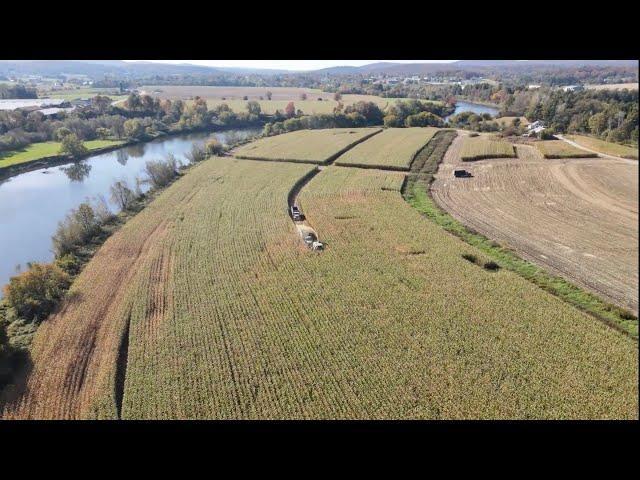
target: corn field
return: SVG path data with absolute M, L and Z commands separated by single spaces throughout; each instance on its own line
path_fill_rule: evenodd
M 638 344 L 508 271 L 490 272 L 463 259 L 461 255 L 483 255 L 421 216 L 400 197 L 404 173 L 328 166 L 305 185 L 298 200 L 306 217 L 328 247 L 320 254 L 304 248 L 285 210 L 290 187 L 314 167 L 307 165 L 214 158 L 197 165 L 106 242 L 73 286 L 73 294 L 60 313 L 41 325 L 32 351 L 33 367 L 26 386 L 3 413 L 10 418 L 124 418 L 129 419 L 222 418 L 638 418 Z
M 576 158 L 590 158 L 597 157 L 597 154 L 585 151 L 577 148 L 561 140 L 546 140 L 535 142 L 535 145 L 542 154 L 547 159 Z
M 461 161 L 474 161 L 492 158 L 516 158 L 516 154 L 513 145 L 508 142 L 482 136 L 475 137 L 465 137 L 461 152 Z
M 337 165 L 367 167 L 378 167 L 402 170 L 408 170 L 414 157 L 431 139 L 439 130 L 435 128 L 416 128 L 394 128 L 388 129 L 366 141 L 357 145 L 338 158 L 335 163 Z
M 355 128 L 353 129 L 333 129 L 301 130 L 275 136 L 263 138 L 239 148 L 233 153 L 236 158 L 265 160 L 275 160 L 324 164 L 340 155 L 344 151 L 382 130 L 378 128 Z

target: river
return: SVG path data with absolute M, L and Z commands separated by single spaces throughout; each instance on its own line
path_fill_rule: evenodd
M 494 117 L 496 117 L 499 113 L 499 109 L 494 107 L 468 102 L 460 101 L 456 102 L 455 110 L 453 114 L 444 118 L 446 122 L 450 116 L 465 112 L 472 112 L 481 115 L 484 113 L 488 113 Z
M 0 182 L 0 288 L 20 269 L 24 270 L 29 261 L 48 262 L 54 259 L 51 238 L 60 222 L 69 211 L 88 199 L 94 199 L 100 196 L 104 197 L 113 212 L 117 212 L 117 207 L 109 201 L 109 187 L 117 180 L 125 179 L 133 189 L 136 177 L 145 178 L 144 171 L 146 161 L 164 158 L 172 152 L 181 163 L 189 163 L 185 156 L 195 143 L 203 143 L 212 138 L 216 138 L 224 143 L 232 135 L 240 138 L 258 134 L 262 129 L 242 129 L 211 133 L 200 133 L 167 137 L 88 157 L 82 161 L 23 173 Z M 149 188 L 146 183 L 140 186 L 144 192 Z

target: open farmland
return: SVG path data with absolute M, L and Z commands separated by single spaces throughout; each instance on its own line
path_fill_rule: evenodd
M 542 154 L 547 159 L 578 158 L 590 158 L 597 157 L 597 153 L 592 153 L 575 147 L 561 140 L 545 140 L 541 141 L 535 142 L 535 146 Z
M 585 85 L 585 89 L 600 90 L 620 90 L 625 89 L 634 90 L 638 90 L 639 86 L 638 82 L 633 82 L 629 83 L 607 84 L 601 84 Z
M 460 221 L 486 236 L 514 249 L 523 257 L 622 307 L 638 312 L 638 166 L 628 161 L 605 159 L 570 159 L 551 162 L 543 160 L 531 146 L 518 146 L 520 160 L 480 161 L 470 169 L 474 178 L 454 179 L 452 170 L 461 165 L 460 152 L 465 139 L 461 136 L 455 140 L 439 170 L 432 188 L 432 194 L 438 203 Z
M 349 150 L 335 161 L 336 165 L 371 167 L 379 167 L 402 170 L 408 170 L 413 159 L 419 150 L 428 143 L 439 129 L 433 128 L 417 128 L 398 128 L 386 129 L 381 133 Z
M 232 153 L 235 157 L 244 159 L 273 160 L 313 163 L 326 163 L 335 158 L 354 145 L 381 131 L 379 128 L 355 128 L 353 129 L 336 129 L 302 130 L 264 138 L 238 148 Z
M 581 135 L 565 135 L 566 138 L 577 143 L 578 144 L 590 149 L 594 150 L 602 154 L 638 160 L 638 148 L 605 141 L 592 137 Z
M 513 145 L 507 142 L 485 136 L 470 137 L 470 136 L 461 137 L 462 144 L 460 157 L 463 162 L 474 161 L 492 158 L 515 158 L 516 154 Z
M 269 114 L 274 114 L 277 109 L 282 113 L 289 102 L 293 102 L 296 110 L 300 109 L 306 114 L 332 113 L 338 102 L 333 99 L 334 94 L 316 89 L 291 87 L 230 87 L 208 86 L 145 86 L 140 88 L 144 92 L 161 98 L 190 100 L 197 96 L 205 99 L 209 108 L 212 109 L 225 102 L 233 111 L 245 111 L 247 101 L 258 101 L 263 112 Z M 397 99 L 367 95 L 343 94 L 340 102 L 346 106 L 361 101 L 368 101 L 376 103 L 382 109 Z M 273 93 L 270 101 L 267 97 L 267 91 Z M 306 101 L 301 98 L 302 94 L 307 96 Z M 247 100 L 243 100 L 246 95 Z
M 287 190 L 310 170 L 311 166 L 225 159 L 209 160 L 189 172 L 107 242 L 75 283 L 72 300 L 39 330 L 33 350 L 33 366 L 26 388 L 8 407 L 4 415 L 21 418 L 429 418 L 638 418 L 638 344 L 508 271 L 490 272 L 462 259 L 462 253 L 481 254 L 431 223 L 406 204 L 399 193 L 404 174 L 329 166 L 313 178 L 301 192 L 300 204 L 313 225 L 327 243 L 327 250 L 318 255 L 303 247 L 285 211 Z

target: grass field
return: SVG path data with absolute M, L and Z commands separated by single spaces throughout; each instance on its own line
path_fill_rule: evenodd
M 0 152 L 0 169 L 13 165 L 37 160 L 48 157 L 59 155 L 61 145 L 60 142 L 43 142 L 31 144 L 19 151 Z M 116 145 L 123 143 L 122 141 L 108 140 L 91 140 L 83 143 L 89 150 L 93 150 Z
M 64 99 L 71 101 L 71 100 L 91 98 L 98 95 L 108 96 L 114 101 L 128 98 L 127 95 L 120 95 L 117 89 L 109 88 L 78 88 L 80 89 L 57 90 L 43 90 L 39 91 L 39 97 L 57 98 Z
M 347 148 L 380 131 L 380 128 L 356 128 L 352 129 L 336 129 L 302 130 L 260 139 L 257 141 L 238 148 L 232 153 L 235 157 L 240 158 L 264 160 L 272 160 L 325 163 L 338 155 Z
M 593 137 L 578 135 L 565 135 L 565 137 L 581 145 L 604 154 L 638 160 L 638 148 L 627 146 L 605 141 Z
M 288 188 L 312 167 L 305 165 L 234 160 L 226 157 L 202 163 L 191 170 L 109 240 L 80 275 L 67 306 L 39 329 L 32 351 L 33 367 L 25 389 L 8 405 L 4 415 L 10 418 L 457 418 L 638 418 L 638 344 L 508 271 L 490 272 L 462 258 L 463 253 L 482 256 L 481 252 L 445 232 L 408 205 L 399 194 L 404 174 L 330 166 L 314 177 L 301 193 L 299 204 L 328 247 L 321 255 L 304 248 L 285 210 Z
M 513 145 L 507 142 L 485 136 L 480 136 L 476 137 L 464 137 L 461 152 L 461 157 L 462 161 L 474 161 L 492 158 L 515 158 L 516 154 Z
M 463 165 L 460 155 L 464 139 L 458 138 L 449 150 L 431 188 L 432 195 L 440 206 L 468 227 L 514 250 L 522 257 L 623 308 L 638 313 L 638 164 L 604 158 L 550 162 L 534 155 L 521 155 L 518 160 L 489 161 L 468 167 L 474 177 L 465 179 L 453 179 L 453 170 Z M 637 320 L 628 325 L 628 330 L 637 336 Z M 583 295 L 574 291 L 571 296 L 578 299 Z M 590 304 L 590 299 L 580 298 L 584 304 Z M 608 318 L 607 310 L 598 312 Z
M 597 157 L 597 154 L 585 151 L 575 147 L 561 140 L 545 140 L 541 141 L 535 142 L 535 146 L 542 154 L 547 159 L 578 158 L 590 158 Z
M 335 161 L 336 165 L 348 165 L 370 167 L 383 167 L 401 170 L 407 170 L 416 154 L 434 135 L 439 130 L 435 128 L 417 128 L 401 128 L 387 129 L 362 143 L 349 150 Z

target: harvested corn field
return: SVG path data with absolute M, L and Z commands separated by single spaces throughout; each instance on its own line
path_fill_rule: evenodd
M 356 144 L 382 131 L 378 128 L 356 128 L 354 129 L 335 129 L 301 130 L 270 137 L 266 137 L 237 149 L 232 153 L 235 157 L 245 159 L 285 161 L 322 164 L 331 161 Z
M 458 137 L 445 157 L 445 162 L 441 165 L 431 190 L 435 200 L 461 222 L 486 236 L 515 249 L 521 256 L 622 307 L 638 312 L 638 165 L 628 162 L 606 159 L 565 160 L 550 162 L 534 155 L 521 156 L 520 160 L 483 161 L 473 165 L 473 178 L 461 180 L 453 178 L 452 170 L 462 163 L 457 152 L 463 139 Z M 531 147 L 517 146 L 524 152 Z
M 546 140 L 535 142 L 535 146 L 542 154 L 547 159 L 578 158 L 591 158 L 599 156 L 595 153 L 589 152 L 575 147 L 561 140 Z
M 450 235 L 412 209 L 400 196 L 403 173 L 329 166 L 321 171 L 304 188 L 298 198 L 307 218 L 327 243 L 327 250 L 317 255 L 302 246 L 284 209 L 289 188 L 313 166 L 234 160 L 213 159 L 195 167 L 108 241 L 75 284 L 73 299 L 38 332 L 27 386 L 7 408 L 5 416 L 25 418 L 638 418 L 638 344 L 508 271 L 490 272 L 464 259 L 462 254 L 483 255 Z
M 423 148 L 439 130 L 435 128 L 417 128 L 394 128 L 388 129 L 349 150 L 338 158 L 334 164 L 339 165 L 365 167 L 377 167 L 401 170 L 408 170 L 413 159 L 419 150 Z
M 507 142 L 485 136 L 477 136 L 475 137 L 467 136 L 462 137 L 461 155 L 460 157 L 462 161 L 474 161 L 492 158 L 515 158 L 516 154 L 513 145 Z

